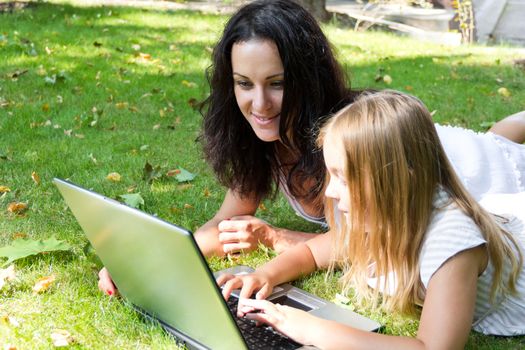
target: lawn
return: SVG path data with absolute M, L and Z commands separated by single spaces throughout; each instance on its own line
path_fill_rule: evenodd
M 101 295 L 96 286 L 99 263 L 78 225 L 51 181 L 55 177 L 65 178 L 117 200 L 128 194 L 141 194 L 143 211 L 194 230 L 212 216 L 220 206 L 225 190 L 219 185 L 202 157 L 198 141 L 201 117 L 195 105 L 207 95 L 207 85 L 204 72 L 209 63 L 210 52 L 226 20 L 225 16 L 180 11 L 174 12 L 113 7 L 101 8 L 76 7 L 68 4 L 39 3 L 22 10 L 0 15 L 0 247 L 13 244 L 16 240 L 55 238 L 70 245 L 69 250 L 31 256 L 15 261 L 16 278 L 0 288 L 0 346 L 10 344 L 20 349 L 53 347 L 51 334 L 67 331 L 74 341 L 72 348 L 172 348 L 175 343 L 157 325 L 145 322 L 122 300 Z M 510 47 L 446 47 L 379 32 L 356 33 L 333 23 L 324 27 L 356 88 L 398 89 L 417 95 L 426 103 L 438 122 L 466 126 L 481 132 L 506 115 L 525 109 L 525 75 L 513 61 L 524 57 L 525 51 Z M 320 231 L 318 227 L 306 223 L 297 217 L 279 196 L 275 201 L 266 201 L 257 214 L 275 225 L 310 231 Z M 418 322 L 396 315 L 373 313 L 366 309 L 358 309 L 384 324 L 387 334 L 414 335 Z M 516 349 L 525 347 L 525 337 L 499 338 L 482 336 L 472 333 L 467 349 Z M 329 279 L 327 288 L 322 272 L 298 282 L 305 289 L 332 300 L 338 291 L 336 278 Z M 272 252 L 261 250 L 236 260 L 210 259 L 212 269 L 218 269 L 241 263 L 256 266 L 272 256 Z M 55 280 L 40 292 L 34 292 L 33 288 L 38 279 L 54 275 Z M 197 176 L 192 180 L 179 182 L 174 175 L 182 168 Z M 11 203 L 24 203 L 28 208 L 17 210 Z M 120 181 L 115 178 L 111 173 L 119 173 Z

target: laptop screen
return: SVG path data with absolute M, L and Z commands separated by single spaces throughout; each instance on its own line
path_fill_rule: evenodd
M 234 321 L 207 265 L 190 232 L 183 228 L 179 227 L 100 195 L 59 179 L 54 179 L 55 183 L 100 258 L 110 273 L 121 294 L 134 304 L 152 316 L 212 349 L 245 349 L 246 345 Z

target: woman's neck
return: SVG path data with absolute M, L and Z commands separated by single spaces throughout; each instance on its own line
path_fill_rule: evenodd
M 296 151 L 295 151 L 280 141 L 275 141 L 275 147 L 276 157 L 281 165 L 282 168 L 291 166 L 297 163 L 300 158 Z

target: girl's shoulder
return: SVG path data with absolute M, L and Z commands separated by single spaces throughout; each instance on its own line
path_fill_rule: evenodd
M 420 269 L 421 279 L 426 289 L 433 274 L 449 259 L 462 251 L 473 248 L 486 243 L 482 233 L 476 223 L 455 204 L 443 190 L 438 190 L 434 200 L 434 211 L 431 218 L 420 253 Z

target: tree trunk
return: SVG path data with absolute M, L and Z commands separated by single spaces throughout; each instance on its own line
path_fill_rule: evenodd
M 321 21 L 326 21 L 330 19 L 330 14 L 326 9 L 326 0 L 295 0 L 309 11 L 315 18 Z

